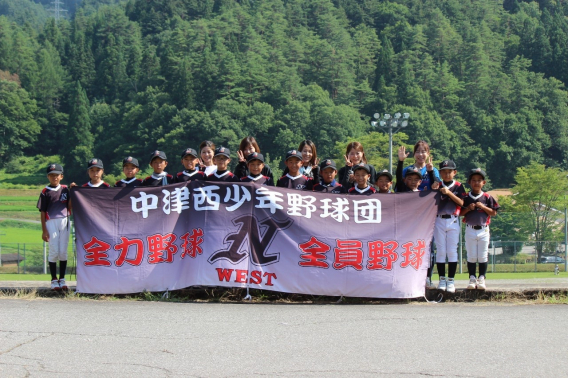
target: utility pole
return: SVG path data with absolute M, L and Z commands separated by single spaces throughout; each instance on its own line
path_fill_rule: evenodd
M 67 12 L 67 10 L 60 8 L 60 4 L 61 5 L 64 3 L 58 0 L 56 0 L 50 3 L 54 5 L 54 8 L 48 10 L 54 12 L 54 17 L 56 21 L 59 21 L 62 16 L 61 12 Z

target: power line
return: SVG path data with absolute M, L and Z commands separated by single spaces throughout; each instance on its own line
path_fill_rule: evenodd
M 48 10 L 54 12 L 54 17 L 56 21 L 59 21 L 62 16 L 62 12 L 66 12 L 69 11 L 61 8 L 60 9 L 60 4 L 62 4 L 64 3 L 58 0 L 54 0 L 56 1 L 51 2 L 51 4 L 54 4 L 54 8 Z

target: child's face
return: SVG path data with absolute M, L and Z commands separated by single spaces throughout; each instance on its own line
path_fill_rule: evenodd
M 264 168 L 264 163 L 263 163 L 259 160 L 251 160 L 248 165 L 249 171 L 252 176 L 257 176 L 261 173 L 263 168 Z
M 310 161 L 313 155 L 313 152 L 311 147 L 307 145 L 305 145 L 301 151 L 303 163 L 306 164 Z
M 336 176 L 337 172 L 334 168 L 326 168 L 321 171 L 321 175 L 322 179 L 325 184 L 329 184 L 333 181 Z
M 299 170 L 303 163 L 300 159 L 295 157 L 292 157 L 287 160 L 286 161 L 285 163 L 289 171 L 291 176 L 295 176 L 298 174 Z
M 88 173 L 92 184 L 95 184 L 101 181 L 104 171 L 103 169 L 96 167 L 90 167 L 92 168 L 88 169 Z
M 415 152 L 414 153 L 415 164 L 421 165 L 425 164 L 427 157 L 428 159 L 429 153 L 426 148 L 422 147 L 424 146 L 419 146 Z
M 242 151 L 245 158 L 251 154 L 255 152 L 257 152 L 252 144 L 248 144 L 250 145 L 247 145 L 243 151 Z
M 218 170 L 221 171 L 227 170 L 228 163 L 230 162 L 230 158 L 227 157 L 223 155 L 218 155 L 213 158 L 214 165 L 215 164 L 216 165 Z
M 406 176 L 404 180 L 405 184 L 409 189 L 414 190 L 418 189 L 419 186 L 421 182 L 421 178 L 419 175 L 415 174 L 410 174 Z
M 387 192 L 391 189 L 392 183 L 386 175 L 382 175 L 380 176 L 379 176 L 375 183 L 375 184 L 379 189 L 380 192 Z
M 470 177 L 470 178 L 468 182 L 470 186 L 475 193 L 479 193 L 482 189 L 486 182 L 481 175 L 475 174 Z
M 48 179 L 50 183 L 50 186 L 55 187 L 57 187 L 62 179 L 63 179 L 63 174 L 56 174 L 52 173 L 47 175 Z
M 125 163 L 123 167 L 123 173 L 125 174 L 126 178 L 130 179 L 135 177 L 139 170 L 140 169 L 133 164 L 131 163 Z
M 352 148 L 349 152 L 348 157 L 349 161 L 353 163 L 353 164 L 357 164 L 361 162 L 362 161 L 363 153 L 360 151 L 353 149 Z
M 164 171 L 167 166 L 168 163 L 167 160 L 162 159 L 158 157 L 156 157 L 151 161 L 150 166 L 153 168 L 154 172 L 155 173 L 160 174 Z
M 213 164 L 212 161 L 214 154 L 214 150 L 207 146 L 202 148 L 200 154 L 204 164 L 207 165 L 211 165 Z
M 197 157 L 190 155 L 186 155 L 181 161 L 182 164 L 186 170 L 194 170 L 199 161 Z
M 451 182 L 457 173 L 457 170 L 448 169 L 444 169 L 439 171 L 441 177 L 444 182 Z
M 370 176 L 370 175 L 366 170 L 362 169 L 357 169 L 354 173 L 354 179 L 359 189 L 363 189 L 367 186 L 367 182 Z

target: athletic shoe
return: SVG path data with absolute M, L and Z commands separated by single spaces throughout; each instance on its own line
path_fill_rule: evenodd
M 478 290 L 486 290 L 485 278 L 484 276 L 480 276 L 478 280 L 477 287 Z
M 428 278 L 427 276 L 425 285 L 426 289 L 436 289 L 436 286 L 434 285 L 429 277 Z
M 59 283 L 61 290 L 68 290 L 68 287 L 67 287 L 65 279 L 61 279 L 60 278 Z
M 452 278 L 448 278 L 446 282 L 447 284 L 447 289 L 446 289 L 448 293 L 455 293 L 455 286 L 454 279 Z
M 477 281 L 475 277 L 476 276 L 470 276 L 469 285 L 468 283 L 467 289 L 470 290 L 475 290 L 477 285 Z
M 59 281 L 56 279 L 51 281 L 51 290 L 56 291 L 60 291 L 61 289 L 60 284 L 59 286 Z
M 437 289 L 441 291 L 446 291 L 447 287 L 446 277 L 440 277 L 439 285 L 438 285 Z

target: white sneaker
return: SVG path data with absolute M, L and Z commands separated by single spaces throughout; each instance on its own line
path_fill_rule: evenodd
M 446 291 L 449 293 L 455 293 L 455 286 L 454 279 L 452 278 L 448 278 L 446 282 Z
M 468 283 L 467 289 L 470 290 L 475 290 L 477 285 L 477 281 L 475 277 L 476 276 L 470 276 L 469 285 Z
M 56 279 L 51 281 L 51 290 L 58 291 L 62 290 L 61 289 L 60 284 L 59 286 L 59 281 Z
M 440 277 L 439 285 L 438 285 L 437 289 L 441 291 L 446 291 L 447 287 L 447 282 L 445 277 Z
M 484 276 L 480 276 L 478 279 L 477 285 L 477 289 L 480 290 L 486 290 L 485 278 Z
M 436 289 L 436 286 L 434 285 L 429 277 L 426 278 L 425 287 L 428 289 Z
M 59 285 L 62 291 L 63 290 L 68 290 L 68 287 L 67 287 L 65 279 L 59 279 Z

